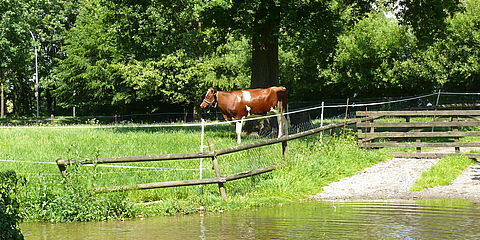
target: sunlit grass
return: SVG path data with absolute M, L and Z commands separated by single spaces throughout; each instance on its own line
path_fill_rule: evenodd
M 119 164 L 124 166 L 187 169 L 191 170 L 142 169 L 115 168 L 84 166 L 73 166 L 67 170 L 72 174 L 66 179 L 62 178 L 56 165 L 46 163 L 54 163 L 57 158 L 69 159 L 195 152 L 200 151 L 200 129 L 191 127 L 175 130 L 160 128 L 83 129 L 42 129 L 34 128 L 0 129 L 0 159 L 27 161 L 30 163 L 14 162 L 1 162 L 0 171 L 13 169 L 21 176 L 25 177 L 26 183 L 20 195 L 23 215 L 26 220 L 61 221 L 87 221 L 123 217 L 161 215 L 196 212 L 200 209 L 214 211 L 266 205 L 299 200 L 319 192 L 322 186 L 354 174 L 358 171 L 388 158 L 388 155 L 379 152 L 362 150 L 356 146 L 354 138 L 349 135 L 339 138 L 325 135 L 322 142 L 318 136 L 314 136 L 289 142 L 289 150 L 286 160 L 282 157 L 280 144 L 258 148 L 218 157 L 222 175 L 226 175 L 278 164 L 278 169 L 270 173 L 225 183 L 228 197 L 228 201 L 222 201 L 217 184 L 205 185 L 201 195 L 199 186 L 195 186 L 97 194 L 93 194 L 93 188 L 98 187 L 128 185 L 155 182 L 198 179 L 200 159 Z M 225 126 L 220 128 L 207 128 L 205 139 L 212 138 L 216 149 L 237 145 L 233 126 Z M 203 178 L 211 178 L 215 176 L 210 159 L 203 159 Z M 257 141 L 258 138 L 245 137 L 243 143 Z M 42 164 L 34 164 L 30 162 L 38 162 Z
M 463 170 L 469 166 L 474 165 L 476 161 L 463 156 L 451 156 L 440 159 L 439 162 L 432 167 L 427 171 L 423 173 L 421 177 L 417 179 L 414 185 L 410 190 L 413 191 L 420 191 L 426 188 L 430 188 L 432 187 L 450 185 L 454 179 L 455 179 L 461 174 Z

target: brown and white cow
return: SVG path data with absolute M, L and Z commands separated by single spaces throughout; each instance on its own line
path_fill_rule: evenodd
M 222 91 L 218 91 L 212 88 L 209 88 L 200 106 L 203 109 L 210 107 L 218 108 L 222 113 L 226 121 L 235 120 L 242 120 L 236 123 L 237 142 L 241 143 L 241 131 L 244 118 L 252 114 L 257 115 L 263 115 L 274 110 L 275 107 L 279 106 L 280 111 L 285 111 L 288 99 L 288 90 L 284 87 L 271 87 L 269 88 L 259 89 L 239 90 L 226 92 Z M 279 137 L 284 133 L 284 126 L 279 123 Z

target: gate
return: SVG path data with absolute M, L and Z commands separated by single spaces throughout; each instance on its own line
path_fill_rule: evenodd
M 430 111 L 360 111 L 356 112 L 357 117 L 374 117 L 370 121 L 357 123 L 358 133 L 358 143 L 361 147 L 370 148 L 395 147 L 411 147 L 416 148 L 416 152 L 403 153 L 392 153 L 393 157 L 435 158 L 439 158 L 454 154 L 460 154 L 460 148 L 465 147 L 480 147 L 480 142 L 461 142 L 459 138 L 480 136 L 480 110 L 445 110 L 439 111 L 434 110 Z M 456 150 L 452 153 L 426 153 L 421 150 L 426 147 L 450 147 Z M 469 158 L 480 158 L 480 153 L 461 153 Z

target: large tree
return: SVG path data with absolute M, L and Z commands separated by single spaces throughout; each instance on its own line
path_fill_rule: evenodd
M 461 0 L 442 0 L 438 1 L 426 0 L 399 0 L 399 4 L 397 6 L 397 15 L 403 23 L 411 26 L 415 35 L 419 40 L 419 47 L 425 47 L 432 44 L 437 40 L 445 37 L 446 24 L 445 20 L 459 10 L 462 5 L 460 4 Z
M 437 89 L 443 89 L 449 91 L 457 91 L 476 92 L 480 91 L 480 48 L 478 47 L 480 44 L 480 0 L 467 0 L 463 6 L 465 10 L 458 12 L 453 16 L 446 20 L 445 37 L 436 42 L 426 50 L 422 54 L 418 61 L 418 65 L 422 66 L 423 73 L 435 81 Z
M 263 0 L 256 0 L 252 1 L 235 1 L 227 2 L 219 1 L 205 4 L 201 9 L 201 20 L 205 28 L 220 32 L 223 37 L 233 33 L 247 36 L 251 45 L 251 87 L 266 87 L 278 84 L 278 74 L 279 70 L 278 55 L 279 35 L 281 16 L 281 11 L 285 1 Z
M 51 68 L 57 63 L 57 59 L 63 57 L 60 48 L 62 47 L 65 30 L 71 26 L 75 20 L 75 11 L 77 1 L 61 0 L 56 1 L 42 0 L 29 1 L 25 0 L 6 0 L 0 2 L 0 82 L 5 86 L 6 98 L 13 103 L 13 113 L 16 115 L 28 115 L 34 112 L 34 84 L 31 80 L 35 71 L 34 58 L 34 49 L 36 48 L 38 52 L 39 72 L 41 89 L 47 89 L 42 96 L 47 98 L 51 104 L 54 100 L 48 95 L 49 84 L 52 78 Z
M 110 113 L 145 112 L 154 112 L 167 109 L 169 103 L 189 107 L 203 94 L 207 83 L 228 88 L 235 86 L 243 86 L 245 72 L 244 63 L 248 60 L 243 57 L 244 41 L 241 37 L 222 36 L 213 29 L 204 29 L 198 9 L 202 7 L 203 2 L 193 1 L 116 1 L 96 0 L 92 1 L 83 1 L 75 27 L 69 31 L 64 49 L 68 56 L 57 66 L 57 80 L 55 93 L 65 107 L 80 106 L 79 111 L 106 111 Z M 235 57 L 230 55 L 236 52 L 236 60 L 232 61 Z
M 266 87 L 279 84 L 279 79 L 288 79 L 288 76 L 280 76 L 279 50 L 282 45 L 287 49 L 292 48 L 297 52 L 306 64 L 302 66 L 307 74 L 301 76 L 302 80 L 308 77 L 312 77 L 312 72 L 316 72 L 317 64 L 325 65 L 326 59 L 332 52 L 332 46 L 335 46 L 335 38 L 343 27 L 353 23 L 371 8 L 370 4 L 373 0 L 352 1 L 346 0 L 314 1 L 255 0 L 251 1 L 216 2 L 206 5 L 203 9 L 202 15 L 205 26 L 214 28 L 234 33 L 239 33 L 249 37 L 252 51 L 251 67 L 252 71 L 251 78 L 251 87 Z
M 30 25 L 31 16 L 28 11 L 30 6 L 24 1 L 0 1 L 0 81 L 5 88 L 7 94 L 6 96 L 13 104 L 13 113 L 17 115 L 25 115 L 30 114 L 32 109 L 33 89 L 33 84 L 31 80 L 33 73 L 33 51 L 34 47 L 38 47 L 38 43 L 33 43 L 30 32 L 32 29 Z

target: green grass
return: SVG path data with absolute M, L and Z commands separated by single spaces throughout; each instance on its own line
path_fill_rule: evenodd
M 52 221 L 57 222 L 80 221 L 93 221 L 144 216 L 186 214 L 201 211 L 216 211 L 268 205 L 298 201 L 321 191 L 321 187 L 388 158 L 384 153 L 360 150 L 350 135 L 339 138 L 335 137 L 324 137 L 323 143 L 315 136 L 289 142 L 289 153 L 287 158 L 283 161 L 280 144 L 272 145 L 218 157 L 222 175 L 226 175 L 273 165 L 280 165 L 279 169 L 270 173 L 225 183 L 229 201 L 223 201 L 219 194 L 218 185 L 204 185 L 202 195 L 198 186 L 133 191 L 97 194 L 92 190 L 96 187 L 113 186 L 168 181 L 198 179 L 200 171 L 171 171 L 163 170 L 114 168 L 83 166 L 72 166 L 68 168 L 69 176 L 65 179 L 60 176 L 57 166 L 53 163 L 58 158 L 68 159 L 194 152 L 199 151 L 200 139 L 200 129 L 191 127 L 173 130 L 166 128 L 79 129 L 29 128 L 0 129 L 0 159 L 27 161 L 29 163 L 15 162 L 1 162 L 0 171 L 13 170 L 25 178 L 26 183 L 19 192 L 20 210 L 24 221 Z M 236 145 L 234 126 L 207 127 L 206 139 L 212 138 L 217 149 Z M 141 167 L 198 169 L 200 159 L 192 160 L 115 164 Z M 215 176 L 209 159 L 203 159 L 203 178 L 210 178 Z M 259 139 L 246 137 L 243 142 L 252 142 Z
M 421 177 L 417 179 L 414 185 L 410 190 L 413 191 L 420 191 L 424 189 L 439 186 L 450 185 L 454 179 L 458 177 L 466 167 L 473 165 L 477 162 L 476 161 L 463 156 L 448 156 L 450 157 L 443 158 L 429 170 L 423 173 Z

